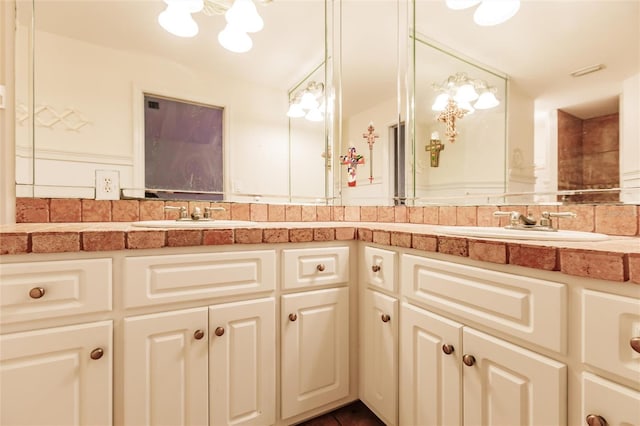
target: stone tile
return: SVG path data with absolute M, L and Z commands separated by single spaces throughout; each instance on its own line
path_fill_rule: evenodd
M 500 226 L 500 218 L 493 215 L 494 212 L 499 210 L 498 206 L 477 206 L 477 226 L 488 227 L 496 227 Z
M 369 229 L 363 228 L 358 228 L 357 230 L 358 236 L 358 240 L 360 241 L 369 242 L 373 242 L 373 231 Z
M 125 233 L 121 231 L 88 231 L 82 233 L 82 246 L 84 251 L 98 251 L 121 250 L 125 249 L 126 246 L 125 241 Z
M 203 232 L 203 245 L 225 245 L 234 243 L 234 230 L 230 229 L 204 229 Z
M 284 228 L 274 228 L 270 229 L 263 229 L 263 238 L 262 242 L 267 243 L 284 243 L 289 242 L 289 234 L 288 229 Z
M 304 222 L 308 222 L 317 221 L 317 211 L 316 206 L 310 205 L 304 205 L 300 208 L 302 208 L 301 215 L 301 220 Z
M 50 222 L 63 223 L 67 223 L 82 222 L 82 207 L 80 199 L 51 199 L 49 203 L 49 210 Z
M 412 248 L 419 250 L 430 252 L 437 252 L 438 241 L 436 236 L 413 234 L 412 237 Z
M 390 245 L 391 241 L 391 233 L 387 231 L 380 231 L 374 230 L 372 236 L 372 242 L 385 245 Z
M 560 270 L 564 273 L 572 275 L 620 282 L 628 280 L 628 271 L 625 271 L 625 260 L 626 254 L 618 253 L 610 253 L 598 252 L 587 250 L 565 249 L 559 249 L 560 255 Z
M 271 222 L 284 222 L 285 220 L 285 206 L 283 205 L 274 205 L 270 204 L 268 207 L 268 220 Z
M 638 211 L 636 206 L 632 205 L 597 205 L 595 208 L 595 228 L 596 232 L 612 235 L 632 236 L 638 234 Z
M 408 220 L 408 210 L 407 206 L 395 206 L 394 209 L 394 222 L 397 223 L 406 223 Z
M 128 249 L 141 249 L 160 248 L 165 246 L 166 235 L 165 231 L 155 231 L 143 230 L 141 231 L 129 231 L 126 236 L 126 245 Z
M 299 205 L 286 205 L 285 208 L 285 221 L 290 222 L 298 222 L 302 220 L 302 215 L 301 206 Z
M 231 220 L 240 220 L 247 221 L 251 220 L 250 204 L 242 203 L 232 203 L 231 206 Z
M 13 254 L 21 254 L 30 252 L 29 241 L 29 234 L 25 233 L 4 233 L 0 235 L 0 255 Z
M 502 242 L 498 242 L 476 241 L 470 240 L 468 244 L 469 248 L 469 257 L 472 259 L 494 263 L 503 264 L 507 264 L 507 245 Z
M 169 207 L 169 209 L 165 209 L 165 219 L 170 220 L 178 219 L 180 217 L 180 213 L 178 209 L 174 209 L 176 208 L 185 207 L 188 211 L 188 202 L 178 201 L 165 201 L 165 207 Z
M 458 206 L 456 209 L 456 226 L 477 226 L 477 206 Z
M 395 217 L 394 213 L 395 211 L 393 206 L 378 206 L 377 209 L 377 221 L 379 222 L 392 223 L 395 221 Z
M 463 238 L 449 237 L 437 236 L 437 251 L 441 253 L 454 255 L 457 256 L 467 257 L 469 253 L 468 248 L 467 240 Z
M 16 223 L 44 223 L 49 222 L 49 199 L 31 198 L 16 198 Z
M 202 242 L 202 230 L 198 229 L 192 229 L 188 230 L 182 229 L 171 229 L 166 231 L 167 235 L 166 244 L 169 247 L 200 246 Z
M 80 232 L 34 232 L 31 236 L 31 252 L 36 253 L 47 253 L 70 252 L 80 251 L 81 247 L 80 236 Z
M 129 222 L 138 221 L 140 216 L 139 213 L 139 202 L 136 200 L 118 200 L 112 202 L 112 222 Z
M 164 201 L 154 200 L 139 200 L 139 214 L 140 220 L 146 221 L 147 220 L 163 220 L 165 216 L 164 207 L 165 204 Z
M 558 229 L 591 232 L 595 231 L 595 207 L 592 205 L 573 205 L 569 206 L 560 206 L 558 209 L 559 212 L 572 212 L 578 215 L 574 218 L 553 218 L 553 226 Z
M 344 241 L 345 240 L 354 240 L 355 238 L 355 228 L 351 227 L 339 227 L 335 229 L 335 239 L 338 240 Z
M 411 223 L 422 224 L 424 219 L 424 211 L 423 207 L 413 206 L 411 206 L 407 208 L 408 212 L 408 223 Z
M 423 209 L 423 224 L 438 225 L 439 223 L 439 217 L 440 211 L 439 207 L 435 206 L 425 206 Z
M 96 200 L 84 199 L 81 201 L 82 207 L 82 222 L 107 222 L 111 221 L 111 201 L 107 200 Z
M 360 209 L 360 221 L 367 222 L 376 222 L 378 218 L 377 217 L 377 207 L 373 206 L 362 206 Z
M 250 220 L 260 222 L 268 222 L 268 204 L 250 204 Z
M 408 248 L 412 248 L 412 234 L 405 232 L 391 232 L 390 244 L 393 246 Z
M 335 229 L 333 228 L 315 228 L 314 231 L 314 241 L 331 241 L 335 240 Z
M 636 253 L 630 254 L 628 259 L 629 265 L 629 278 L 632 283 L 640 284 L 640 254 Z
M 510 264 L 544 270 L 553 271 L 559 270 L 558 253 L 555 247 L 534 246 L 515 244 L 508 244 L 508 263 Z
M 332 206 L 332 220 L 337 221 L 345 221 L 345 207 L 343 206 Z
M 242 228 L 237 228 L 234 232 L 235 243 L 242 244 L 253 244 L 262 243 L 263 241 L 262 229 Z
M 359 222 L 360 220 L 360 207 L 358 206 L 345 206 L 344 209 L 344 221 Z
M 311 228 L 301 228 L 297 229 L 289 229 L 289 238 L 290 242 L 308 242 L 313 241 L 314 237 L 314 230 Z
M 316 206 L 316 211 L 317 221 L 331 221 L 331 215 L 333 208 L 332 206 Z
M 447 225 L 451 226 L 457 224 L 457 206 L 439 206 L 439 220 L 438 225 Z
M 211 217 L 216 220 L 230 220 L 232 212 L 231 213 L 232 207 L 232 203 L 217 202 L 215 203 L 210 203 L 210 207 L 215 208 L 211 212 Z M 251 211 L 251 206 L 250 209 Z

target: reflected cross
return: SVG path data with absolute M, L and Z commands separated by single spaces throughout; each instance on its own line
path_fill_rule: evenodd
M 459 108 L 453 99 L 449 99 L 448 103 L 445 109 L 438 115 L 437 120 L 446 124 L 446 129 L 445 134 L 450 142 L 453 144 L 458 133 L 456 129 L 456 119 L 463 118 L 467 111 L 467 110 Z

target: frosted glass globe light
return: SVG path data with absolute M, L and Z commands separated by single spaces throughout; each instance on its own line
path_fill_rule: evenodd
M 466 83 L 459 87 L 454 97 L 455 101 L 459 103 L 466 102 L 470 102 L 476 100 L 479 96 L 475 90 L 472 84 Z
M 244 31 L 253 33 L 262 30 L 264 26 L 264 22 L 258 13 L 255 5 L 252 0 L 235 0 L 232 6 L 225 14 L 226 21 L 230 24 L 236 25 Z
M 449 99 L 449 95 L 445 93 L 440 93 L 436 98 L 432 106 L 432 110 L 435 111 L 442 111 L 445 109 Z
M 167 7 L 158 17 L 158 22 L 165 30 L 174 35 L 181 37 L 193 37 L 198 34 L 199 29 L 197 24 L 193 19 L 189 12 L 176 3 L 172 2 L 168 3 Z
M 287 111 L 287 116 L 293 118 L 297 118 L 304 117 L 305 115 L 305 111 L 304 111 L 299 103 L 292 103 L 289 108 L 288 113 Z
M 305 118 L 310 121 L 317 122 L 322 121 L 324 118 L 323 114 L 322 114 L 318 108 L 316 108 L 309 110 L 310 111 L 306 114 Z
M 317 109 L 319 105 L 319 103 L 316 98 L 313 94 L 309 92 L 305 92 L 302 96 L 300 104 L 303 109 L 308 110 Z
M 458 102 L 458 105 L 457 105 L 459 109 L 465 110 L 467 115 L 472 115 L 475 110 L 469 102 Z
M 227 24 L 224 30 L 218 34 L 218 41 L 227 50 L 237 53 L 244 53 L 250 50 L 253 44 L 251 39 L 246 32 L 245 32 L 231 24 Z
M 473 106 L 477 109 L 489 109 L 498 106 L 500 102 L 498 100 L 492 92 L 488 91 L 483 92 Z
M 474 22 L 481 26 L 490 26 L 497 25 L 506 21 L 515 15 L 518 11 L 520 7 L 520 0 L 483 0 L 474 13 Z

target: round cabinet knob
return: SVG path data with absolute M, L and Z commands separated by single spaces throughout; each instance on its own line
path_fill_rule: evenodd
M 605 419 L 601 416 L 593 414 L 589 414 L 586 418 L 586 421 L 587 425 L 592 426 L 607 426 L 608 424 Z
M 90 358 L 93 360 L 97 360 L 101 358 L 104 354 L 104 350 L 101 348 L 97 348 L 93 350 L 92 350 L 90 354 Z
M 381 270 L 381 266 L 376 264 L 377 265 L 372 265 L 371 269 L 372 269 L 373 272 L 379 272 Z
M 316 268 L 318 270 L 316 271 L 323 272 L 325 269 L 325 265 L 323 264 L 318 264 Z
M 203 330 L 202 330 L 199 329 L 194 332 L 194 338 L 197 340 L 201 340 L 204 336 L 205 334 Z
M 387 322 L 389 322 L 391 318 L 390 317 L 388 314 L 382 314 L 381 317 L 382 321 L 386 323 Z
M 640 337 L 634 337 L 630 339 L 630 345 L 633 350 L 638 353 L 640 353 Z
M 225 331 L 226 330 L 222 327 L 217 327 L 214 332 L 216 336 L 220 337 L 220 336 L 224 335 Z
M 29 292 L 29 296 L 34 299 L 38 299 L 44 296 L 45 292 L 45 289 L 41 287 L 34 287 L 36 288 L 32 288 Z
M 291 315 L 290 313 L 288 317 L 289 319 L 289 320 L 293 322 L 297 320 L 297 315 L 295 313 L 291 313 Z
M 448 355 L 452 354 L 454 351 L 454 346 L 449 344 L 443 344 L 442 349 L 443 352 Z
M 476 360 L 474 356 L 473 355 L 465 354 L 462 359 L 464 364 L 468 366 L 473 366 L 476 362 Z

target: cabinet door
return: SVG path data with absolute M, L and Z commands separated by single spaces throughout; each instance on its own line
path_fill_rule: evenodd
M 488 426 L 497 425 L 566 425 L 567 374 L 565 365 L 525 349 L 469 328 L 465 327 L 463 331 L 464 350 L 463 365 L 464 424 Z M 471 367 L 465 361 L 465 356 L 472 356 L 473 360 L 466 358 Z
M 312 291 L 282 296 L 282 307 L 281 330 L 282 418 L 286 418 L 346 397 L 349 392 L 349 346 L 348 288 L 335 288 L 324 290 Z
M 462 325 L 450 320 L 411 305 L 403 304 L 401 313 L 402 321 L 400 332 L 400 425 L 440 426 L 458 426 L 462 424 L 462 376 L 461 372 L 462 342 Z
M 109 425 L 112 421 L 112 321 L 99 322 L 10 334 L 0 336 L 0 425 Z
M 276 369 L 275 360 L 276 339 L 275 334 L 275 299 L 263 299 L 218 305 L 209 307 L 210 351 L 209 355 L 210 369 L 210 425 L 267 425 L 275 423 L 276 390 L 275 373 Z
M 207 307 L 126 318 L 124 324 L 124 417 L 126 425 L 204 425 L 208 423 L 208 364 Z
M 396 299 L 371 290 L 365 290 L 362 310 L 360 330 L 361 335 L 360 382 L 360 395 L 363 402 L 367 405 L 388 425 L 397 425 L 397 352 L 398 330 L 398 303 Z
M 587 372 L 582 372 L 582 414 L 581 418 L 585 419 L 589 416 L 598 416 L 604 418 L 609 426 L 621 426 L 638 424 L 640 421 L 640 392 L 620 385 Z

